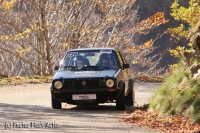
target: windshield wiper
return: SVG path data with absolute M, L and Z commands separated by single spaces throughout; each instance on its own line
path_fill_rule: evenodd
M 103 67 L 104 69 L 108 69 L 109 70 L 111 68 L 107 67 Z
M 99 66 L 84 66 L 83 69 L 88 68 L 99 68 Z

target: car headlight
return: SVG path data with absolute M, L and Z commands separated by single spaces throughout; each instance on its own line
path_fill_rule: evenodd
M 54 87 L 57 89 L 61 89 L 63 85 L 64 84 L 60 81 L 56 81 L 54 84 Z
M 106 82 L 107 87 L 113 87 L 114 85 L 114 81 L 112 79 L 108 79 Z

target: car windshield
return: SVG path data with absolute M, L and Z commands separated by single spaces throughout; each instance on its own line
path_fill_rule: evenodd
M 64 70 L 100 70 L 111 69 L 115 69 L 119 68 L 119 64 L 114 50 L 104 49 L 102 50 L 78 51 L 71 51 L 67 52 L 67 53 L 61 64 L 61 69 Z

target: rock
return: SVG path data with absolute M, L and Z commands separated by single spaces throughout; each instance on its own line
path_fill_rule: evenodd
M 198 36 L 195 37 L 195 41 L 194 46 L 193 48 L 198 51 L 200 51 L 200 33 L 196 35 Z
M 184 52 L 183 54 L 183 58 L 186 63 L 187 66 L 190 66 L 194 58 L 195 52 Z
M 199 74 L 200 76 L 200 64 L 196 64 L 198 65 L 192 65 L 190 68 L 190 70 L 192 74 L 193 78 L 195 78 L 196 79 Z
M 197 72 L 197 74 L 196 72 L 193 76 L 194 79 L 200 79 L 200 68 Z
M 185 52 L 184 51 L 183 56 L 184 63 L 185 61 L 187 66 L 191 66 L 194 60 L 195 59 L 199 59 L 200 57 L 200 56 L 199 52 L 195 50 L 195 51 L 189 52 Z

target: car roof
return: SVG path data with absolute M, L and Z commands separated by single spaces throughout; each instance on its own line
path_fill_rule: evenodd
M 115 48 L 111 48 L 107 47 L 109 48 L 80 48 L 68 50 L 69 51 L 78 51 L 91 50 L 106 50 L 104 49 L 108 50 L 112 50 L 116 51 L 116 49 Z

